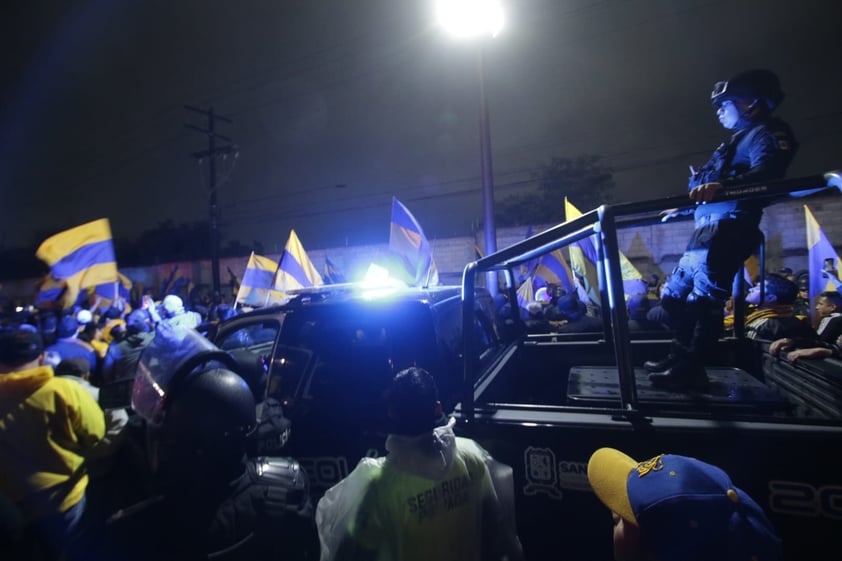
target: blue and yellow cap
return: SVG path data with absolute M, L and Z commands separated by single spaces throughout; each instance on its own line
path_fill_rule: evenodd
M 735 486 L 725 472 L 717 467 L 687 456 L 665 454 L 640 462 L 613 448 L 601 448 L 592 455 L 588 464 L 588 478 L 595 493 L 602 502 L 626 521 L 639 527 L 645 541 L 663 561 L 718 558 L 727 561 L 770 561 L 782 559 L 781 542 L 761 507 L 743 491 Z

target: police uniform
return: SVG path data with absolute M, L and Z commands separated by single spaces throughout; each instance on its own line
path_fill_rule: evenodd
M 733 280 L 745 260 L 758 246 L 762 238 L 759 228 L 763 204 L 755 200 L 715 202 L 697 205 L 694 214 L 695 228 L 680 262 L 665 284 L 662 296 L 662 305 L 669 313 L 676 331 L 677 343 L 688 353 L 697 359 L 709 352 L 722 331 L 722 309 L 730 293 Z M 744 123 L 729 141 L 719 146 L 708 163 L 689 178 L 688 191 L 706 183 L 719 182 L 725 189 L 736 185 L 782 178 L 797 149 L 797 144 L 789 125 L 768 115 L 757 121 Z
M 318 556 L 318 540 L 313 518 L 313 511 L 306 474 L 295 460 L 281 457 L 265 458 L 250 459 L 244 472 L 229 484 L 209 487 L 200 493 L 176 489 L 146 500 L 117 514 L 110 520 L 108 535 L 104 540 L 109 550 L 106 555 L 128 561 L 145 561 L 149 559 L 188 561 L 196 559 L 241 560 L 261 559 L 266 560 L 294 559 L 315 560 Z

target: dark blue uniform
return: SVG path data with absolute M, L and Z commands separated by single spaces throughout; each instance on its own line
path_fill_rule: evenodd
M 728 201 L 697 205 L 694 215 L 695 229 L 681 259 L 663 289 L 662 304 L 669 313 L 677 333 L 677 342 L 692 356 L 699 357 L 708 352 L 721 333 L 723 306 L 730 294 L 733 280 L 747 258 L 759 245 L 761 238 L 759 224 L 762 214 L 762 203 L 755 201 Z M 788 125 L 776 118 L 766 117 L 739 129 L 729 141 L 719 146 L 709 161 L 689 179 L 688 191 L 705 183 L 719 182 L 726 189 L 732 186 L 782 178 L 797 149 L 797 143 Z

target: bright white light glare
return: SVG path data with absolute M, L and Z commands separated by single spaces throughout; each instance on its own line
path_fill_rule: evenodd
M 502 28 L 504 19 L 502 6 L 499 0 L 437 0 L 436 9 L 439 21 L 444 28 L 454 35 L 461 37 L 496 36 Z
M 388 269 L 373 263 L 371 263 L 362 282 L 366 285 L 373 286 L 382 286 L 387 283 L 390 277 Z
M 21 306 L 17 306 L 15 309 L 16 312 L 19 313 L 23 311 L 25 309 Z
M 359 285 L 363 289 L 362 296 L 367 299 L 375 299 L 387 296 L 393 293 L 397 288 L 405 288 L 406 284 L 399 280 L 391 277 L 388 269 L 373 263 L 369 267 L 364 279 Z

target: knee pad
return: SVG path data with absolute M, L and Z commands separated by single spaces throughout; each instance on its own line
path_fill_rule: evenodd
M 713 295 L 707 294 L 701 294 L 694 291 L 688 297 L 686 303 L 687 306 L 697 318 L 721 319 L 724 314 L 724 309 L 726 298 L 719 298 Z

